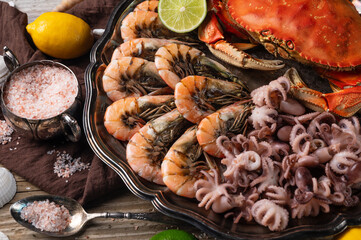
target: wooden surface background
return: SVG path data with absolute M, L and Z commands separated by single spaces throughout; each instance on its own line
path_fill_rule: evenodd
M 168 229 L 181 229 L 194 234 L 199 239 L 213 239 L 194 227 L 186 223 L 176 224 L 174 219 L 169 218 L 169 224 L 164 224 L 146 221 L 121 219 L 95 219 L 88 224 L 85 230 L 76 236 L 62 239 L 101 239 L 106 240 L 110 239 L 139 240 L 147 240 L 156 233 Z M 9 213 L 9 206 L 13 203 L 25 197 L 36 195 L 42 195 L 47 193 L 28 182 L 24 179 L 15 175 L 17 183 L 17 192 L 14 198 L 11 202 L 0 209 L 0 231 L 7 235 L 10 240 L 48 239 L 58 239 L 49 237 L 45 235 L 36 233 L 27 229 L 16 223 Z M 141 199 L 135 196 L 124 185 L 119 187 L 119 191 L 112 193 L 112 195 L 98 201 L 92 203 L 87 206 L 86 211 L 91 213 L 100 212 L 151 212 L 156 211 L 150 202 Z M 62 1 L 60 0 L 15 0 L 13 1 L 5 0 L 5 2 L 13 2 L 18 9 L 28 14 L 28 23 L 32 22 L 41 14 L 45 12 L 50 11 Z M 7 147 L 5 145 L 0 147 Z
M 155 222 L 123 219 L 97 219 L 93 220 L 86 226 L 85 230 L 73 237 L 61 238 L 65 240 L 76 239 L 98 239 L 109 240 L 113 239 L 136 240 L 146 240 L 158 232 L 168 229 L 181 229 L 194 234 L 199 240 L 206 239 L 213 239 L 192 226 L 188 224 L 179 223 L 174 225 L 175 220 L 169 218 L 169 224 L 164 224 Z M 0 231 L 7 235 L 10 240 L 50 239 L 57 239 L 31 231 L 16 223 L 9 213 L 9 208 L 11 204 L 23 198 L 30 196 L 48 194 L 17 175 L 15 175 L 17 183 L 17 192 L 12 201 L 0 209 Z M 125 212 L 153 212 L 155 210 L 151 204 L 133 195 L 125 186 L 121 186 L 118 191 L 98 201 L 89 204 L 86 210 L 91 213 L 100 212 L 112 212 L 116 211 Z

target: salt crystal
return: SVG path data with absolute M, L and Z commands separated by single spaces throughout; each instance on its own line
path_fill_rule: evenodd
M 29 119 L 45 119 L 53 117 L 63 112 L 70 107 L 78 93 L 78 84 L 73 74 L 65 69 L 58 67 L 43 65 L 36 65 L 24 69 L 16 73 L 11 77 L 10 81 L 6 83 L 6 87 L 4 93 L 5 104 L 10 111 L 19 116 Z
M 56 150 L 51 150 L 47 152 L 48 155 L 52 155 L 55 151 Z
M 0 144 L 4 145 L 8 143 L 9 142 L 11 142 L 12 138 L 11 136 L 14 130 L 12 127 L 7 124 L 5 120 L 0 120 Z
M 64 151 L 61 154 L 58 150 L 56 156 L 56 161 L 54 164 L 54 173 L 56 173 L 58 177 L 67 178 L 68 178 L 76 172 L 79 171 L 85 170 L 90 168 L 90 163 L 84 164 L 86 163 L 81 162 L 81 158 L 80 157 L 76 158 L 74 158 L 69 154 Z
M 44 201 L 35 201 L 32 203 L 28 203 L 27 206 L 22 209 L 20 217 L 42 231 L 54 232 L 58 232 L 64 230 L 69 224 L 71 220 L 71 216 L 68 209 L 63 206 L 64 205 L 59 206 L 53 202 L 49 202 L 49 199 Z

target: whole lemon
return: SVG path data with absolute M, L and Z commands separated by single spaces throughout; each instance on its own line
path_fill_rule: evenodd
M 334 239 L 341 240 L 354 240 L 361 239 L 361 228 L 359 227 L 355 227 L 353 228 L 348 229 L 343 233 L 341 234 L 337 237 Z
M 26 29 L 32 38 L 34 43 L 39 50 L 48 55 L 56 58 L 69 59 L 80 57 L 89 51 L 93 44 L 94 40 L 90 26 L 83 20 L 73 15 L 59 12 L 47 12 L 42 14 L 33 22 L 27 25 Z

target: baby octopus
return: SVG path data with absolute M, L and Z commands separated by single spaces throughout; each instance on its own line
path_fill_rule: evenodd
M 249 119 L 252 123 L 254 129 L 260 129 L 263 127 L 267 126 L 271 127 L 272 125 L 276 124 L 278 114 L 277 110 L 270 108 L 267 106 L 263 106 L 261 107 L 255 107 L 252 111 L 252 113 Z
M 230 183 L 221 183 L 219 174 L 216 169 L 211 169 L 210 173 L 203 171 L 201 172 L 205 175 L 206 179 L 202 179 L 196 182 L 195 187 L 197 190 L 196 194 L 196 198 L 200 203 L 197 205 L 200 207 L 205 207 L 205 209 L 211 208 L 214 212 L 218 213 L 222 213 L 231 209 L 235 207 L 234 199 L 232 198 L 228 192 L 229 188 L 231 191 L 235 191 L 235 186 Z
M 287 227 L 289 218 L 301 218 L 305 216 L 315 216 L 322 212 L 327 213 L 331 211 L 331 205 L 350 207 L 359 203 L 358 197 L 354 195 L 354 188 L 361 186 L 361 126 L 358 118 L 339 119 L 329 112 L 307 112 L 303 106 L 289 96 L 290 82 L 286 77 L 280 77 L 269 84 L 251 92 L 253 108 L 244 131 L 230 136 L 222 135 L 217 138 L 216 145 L 222 155 L 220 172 L 215 171 L 204 173 L 205 178 L 196 182 L 197 189 L 196 196 L 200 202 L 199 206 L 211 209 L 218 213 L 225 213 L 225 217 L 233 216 L 234 223 L 238 223 L 242 218 L 249 222 L 253 219 L 258 223 L 267 227 L 272 231 L 281 231 Z
M 287 210 L 271 201 L 266 199 L 263 199 L 258 201 L 253 205 L 252 210 L 252 214 L 256 222 L 257 222 L 262 225 L 266 226 L 272 231 L 278 231 L 282 230 L 287 227 L 289 215 Z

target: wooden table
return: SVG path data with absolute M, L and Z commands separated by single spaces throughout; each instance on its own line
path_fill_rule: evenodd
M 147 240 L 156 233 L 168 229 L 181 229 L 193 233 L 199 239 L 212 239 L 196 228 L 188 224 L 184 224 L 169 218 L 169 224 L 165 224 L 153 222 L 136 220 L 114 219 L 96 219 L 90 222 L 85 230 L 74 237 L 64 238 L 65 239 L 102 239 L 106 240 L 111 239 Z M 56 239 L 29 230 L 16 223 L 11 216 L 9 212 L 9 206 L 13 203 L 25 197 L 35 195 L 48 194 L 17 175 L 15 176 L 17 183 L 17 192 L 14 198 L 11 202 L 0 209 L 0 231 L 6 234 L 10 240 L 47 239 Z M 124 185 L 118 191 L 99 201 L 100 203 L 94 202 L 89 204 L 86 210 L 89 212 L 109 212 L 113 211 L 130 212 L 151 212 L 156 211 L 150 202 L 141 199 L 132 194 Z M 52 10 L 62 0 L 14 0 L 15 7 L 28 14 L 28 23 L 32 22 L 42 13 Z M 172 225 L 176 221 L 178 225 Z M 7 2 L 11 0 L 1 0 Z
M 213 239 L 192 226 L 188 224 L 184 224 L 169 218 L 169 224 L 165 224 L 154 222 L 123 219 L 95 219 L 88 224 L 84 231 L 74 237 L 64 238 L 62 239 L 102 239 L 106 240 L 111 239 L 147 240 L 156 233 L 168 229 L 181 229 L 194 234 L 199 240 L 206 239 Z M 10 240 L 48 239 L 55 239 L 42 234 L 39 234 L 29 230 L 16 223 L 9 213 L 9 206 L 13 203 L 23 198 L 30 196 L 48 194 L 20 177 L 15 175 L 17 186 L 17 193 L 10 203 L 0 209 L 0 231 L 6 234 Z M 141 199 L 135 196 L 124 186 L 117 191 L 106 197 L 100 201 L 102 203 L 94 202 L 89 204 L 86 210 L 89 212 L 105 212 L 109 211 L 136 212 L 151 212 L 155 211 L 150 202 Z M 176 222 L 179 224 L 171 224 Z

